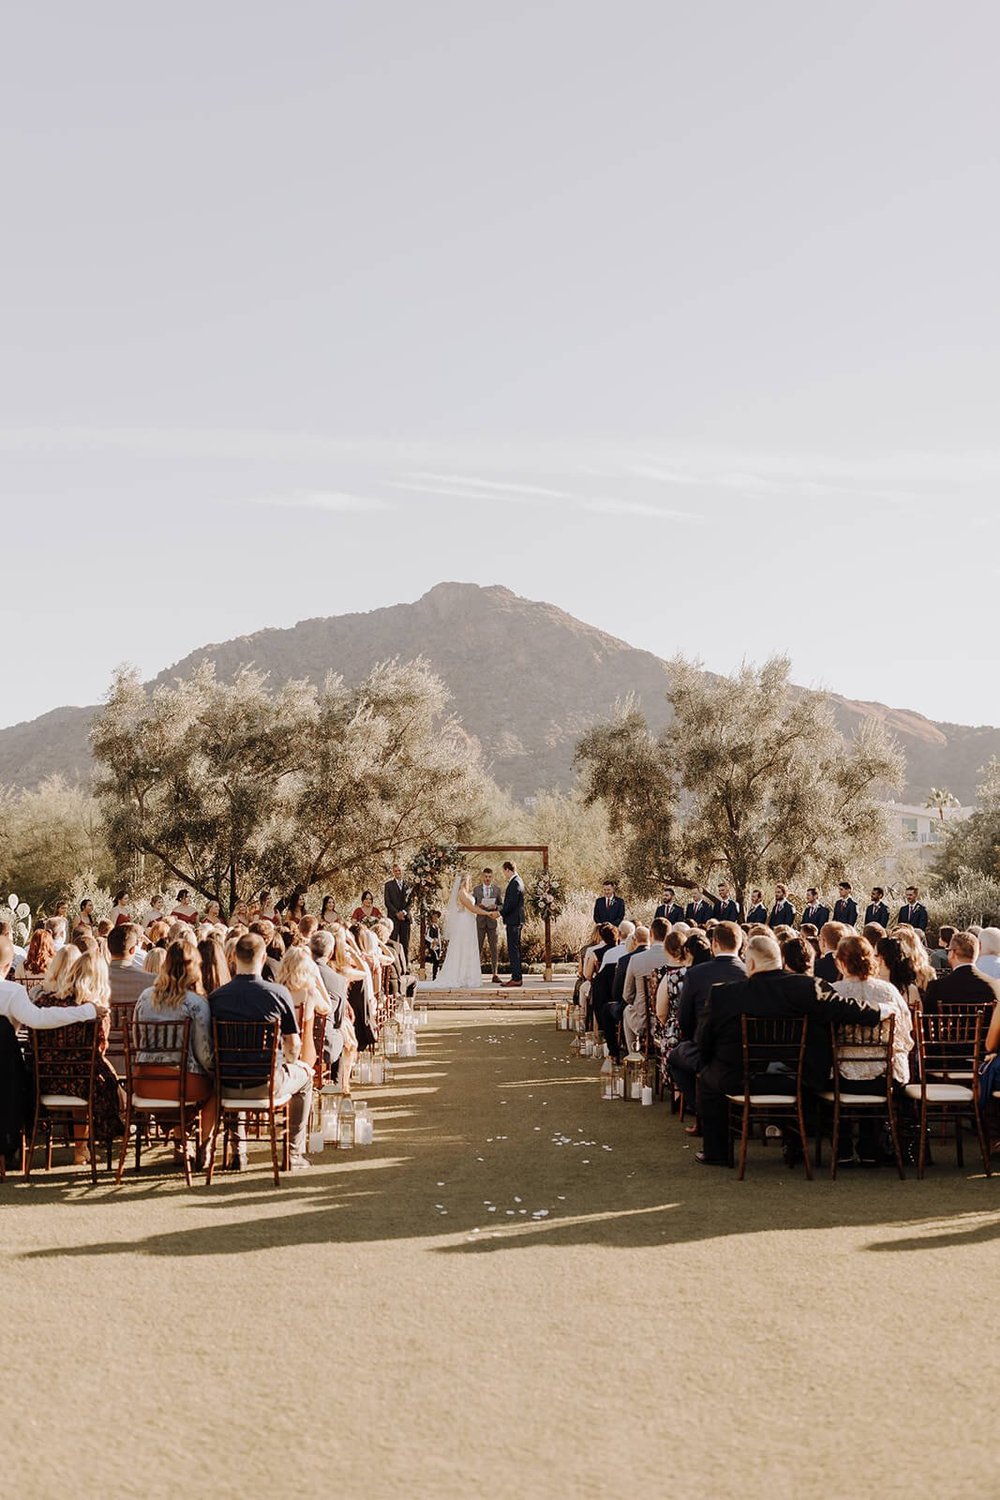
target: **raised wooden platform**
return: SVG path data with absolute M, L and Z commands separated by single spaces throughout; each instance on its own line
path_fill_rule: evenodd
M 413 1004 L 418 1007 L 426 1005 L 430 1010 L 551 1010 L 558 1002 L 571 1000 L 574 986 L 572 979 L 560 977 L 548 982 L 537 976 L 526 976 L 521 989 L 510 989 L 487 982 L 477 988 L 449 989 L 430 989 L 418 982 Z

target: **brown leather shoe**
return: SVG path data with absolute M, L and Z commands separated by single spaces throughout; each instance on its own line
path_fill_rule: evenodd
M 505 983 L 503 987 L 523 987 L 523 981 L 511 979 Z
M 491 982 L 494 984 L 502 984 L 503 982 L 498 974 L 493 974 Z

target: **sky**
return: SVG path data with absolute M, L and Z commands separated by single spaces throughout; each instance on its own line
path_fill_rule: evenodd
M 799 681 L 961 722 L 1000 724 L 996 663 L 1000 457 L 1000 196 L 997 191 L 999 9 L 991 3 L 609 0 L 216 0 L 158 6 L 55 0 L 0 15 L 0 144 L 5 206 L 0 258 L 0 625 L 6 645 L 0 724 L 100 698 L 122 660 L 151 675 L 203 644 L 273 625 L 412 600 L 441 580 L 501 583 L 666 657 L 682 651 L 720 672 L 783 651 Z

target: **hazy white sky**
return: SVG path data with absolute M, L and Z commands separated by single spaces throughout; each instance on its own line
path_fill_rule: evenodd
M 99 697 L 124 657 L 151 674 L 200 644 L 270 625 L 412 599 L 443 578 L 504 583 L 666 656 L 680 649 L 719 669 L 786 649 L 801 680 L 963 721 L 1000 723 L 995 664 L 1000 469 L 997 149 L 1000 11 L 993 3 L 678 3 L 674 0 L 268 0 L 175 0 L 168 6 L 53 0 L 0 15 L 0 150 L 4 187 L 0 359 L 1 628 L 7 646 L 0 723 Z

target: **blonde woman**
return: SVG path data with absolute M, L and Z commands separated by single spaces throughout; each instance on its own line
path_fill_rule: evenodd
M 345 999 L 340 1029 L 343 1037 L 343 1050 L 340 1061 L 339 1081 L 344 1092 L 349 1094 L 351 1074 L 359 1051 L 357 1032 L 355 1028 L 356 1016 L 349 999 Z M 355 957 L 349 945 L 349 934 L 341 927 L 335 935 L 335 943 L 330 965 L 334 972 L 346 980 L 348 987 L 355 982 L 363 982 L 368 974 L 363 968 L 363 961 Z
M 99 953 L 86 952 L 64 969 L 57 982 L 57 992 L 39 996 L 36 1003 L 42 1008 L 64 1008 L 93 1004 L 99 1017 L 99 1052 L 95 1080 L 93 1115 L 95 1140 L 108 1140 L 121 1133 L 124 1097 L 118 1077 L 105 1055 L 110 1033 L 110 1009 L 111 989 L 107 963 Z M 49 1079 L 53 1093 L 80 1094 L 81 1080 L 78 1074 L 68 1072 L 64 1079 Z M 84 1122 L 75 1125 L 77 1142 L 74 1158 L 76 1164 L 84 1164 L 87 1159 Z M 63 948 L 56 959 L 60 960 L 67 951 Z
M 165 956 L 165 949 L 158 947 L 153 947 L 146 954 L 143 967 L 145 973 L 155 978 L 161 971 Z
M 206 1139 L 214 1125 L 216 1112 L 213 1081 L 214 1067 L 210 1010 L 202 989 L 202 969 L 197 949 L 181 940 L 169 945 L 163 957 L 162 966 L 153 986 L 142 993 L 135 1005 L 134 1020 L 140 1022 L 176 1022 L 190 1019 L 189 1051 L 186 1063 L 185 1096 L 186 1102 L 200 1106 L 202 1138 Z M 135 1053 L 135 1080 L 141 1080 L 145 1072 L 170 1059 L 156 1053 L 140 1050 Z M 157 1082 L 157 1090 L 163 1087 L 162 1082 Z
M 288 990 L 292 998 L 301 1033 L 301 1049 L 300 1060 L 309 1067 L 315 1067 L 316 1051 L 314 1037 L 314 1015 L 330 1016 L 331 1010 L 330 1001 L 316 965 L 307 948 L 292 946 L 286 952 L 278 968 L 277 983 Z
M 82 949 L 75 944 L 68 943 L 56 952 L 48 965 L 36 998 L 36 1003 L 42 1004 L 45 999 L 55 1001 L 67 1001 L 72 991 L 72 973 L 82 954 Z

